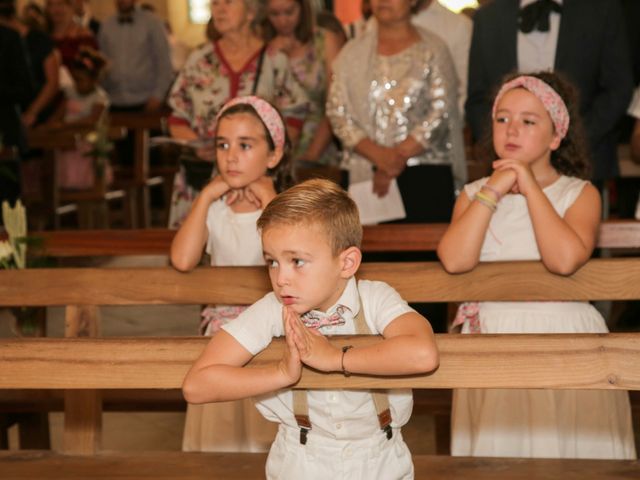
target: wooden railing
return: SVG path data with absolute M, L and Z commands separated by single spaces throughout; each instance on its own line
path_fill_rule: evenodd
M 164 229 L 145 229 L 141 230 L 66 230 L 31 232 L 29 236 L 43 240 L 42 248 L 33 253 L 58 257 L 105 256 L 148 255 L 167 255 L 176 230 Z M 438 243 L 448 224 L 399 224 L 364 226 L 362 250 L 366 252 L 406 252 L 435 251 Z M 640 222 L 633 220 L 612 220 L 601 223 L 598 248 L 621 249 L 640 249 Z

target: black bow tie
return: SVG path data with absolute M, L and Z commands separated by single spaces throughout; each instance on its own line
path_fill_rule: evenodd
M 548 32 L 550 28 L 550 23 L 549 18 L 552 11 L 561 14 L 562 10 L 562 6 L 552 0 L 538 0 L 520 9 L 519 16 L 519 30 L 526 34 L 531 32 L 536 29 L 542 32 Z
M 126 23 L 133 24 L 134 21 L 132 15 L 119 15 L 118 18 L 118 23 L 123 24 L 128 24 Z

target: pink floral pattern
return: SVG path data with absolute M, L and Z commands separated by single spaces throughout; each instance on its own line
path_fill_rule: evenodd
M 290 73 L 286 56 L 274 50 L 268 49 L 264 56 L 260 77 L 256 92 L 252 92 L 259 60 L 259 52 L 241 69 L 236 72 L 231 70 L 221 51 L 215 43 L 207 43 L 192 53 L 176 80 L 169 95 L 168 102 L 173 111 L 172 116 L 187 122 L 200 137 L 213 137 L 215 133 L 215 118 L 222 106 L 229 100 L 238 96 L 256 95 L 269 101 L 279 108 L 285 118 L 291 118 L 303 121 L 307 111 L 307 99 L 303 90 Z
M 541 102 L 550 115 L 556 131 L 561 138 L 565 137 L 568 130 L 570 119 L 568 110 L 565 103 L 557 92 L 545 82 L 535 77 L 523 75 L 516 78 L 504 84 L 499 91 L 495 99 L 492 110 L 492 118 L 495 118 L 497 105 L 502 96 L 507 92 L 515 88 L 521 87 L 524 88 L 536 96 Z
M 465 302 L 460 305 L 457 311 L 456 316 L 451 326 L 451 331 L 463 326 L 467 322 L 469 329 L 469 333 L 476 334 L 482 333 L 481 332 L 479 313 L 479 302 Z

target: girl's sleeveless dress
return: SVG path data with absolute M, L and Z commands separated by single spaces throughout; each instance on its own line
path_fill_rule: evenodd
M 551 390 L 463 389 L 454 392 L 452 416 L 452 455 L 465 456 L 632 459 L 636 456 L 630 406 L 627 392 L 598 390 Z M 461 333 L 603 333 L 608 331 L 604 319 L 593 306 L 585 302 L 481 302 L 478 310 L 479 318 L 465 318 Z M 540 256 L 524 196 L 510 194 L 501 199 L 492 219 L 481 250 L 480 260 L 484 262 L 523 260 L 539 260 Z M 561 217 L 578 197 L 587 182 L 576 178 L 563 176 L 543 191 Z M 488 179 L 484 178 L 465 186 L 465 191 L 470 199 Z M 467 308 L 467 312 L 473 312 L 474 308 Z
M 183 440 L 183 451 L 252 452 L 268 452 L 277 430 L 277 425 L 266 420 L 257 410 L 252 399 L 243 399 L 238 401 L 215 403 L 200 405 L 188 405 Z M 221 198 L 210 206 L 207 218 L 207 226 L 209 234 L 206 250 L 211 257 L 211 266 L 252 266 L 264 264 L 260 237 L 257 231 L 256 223 L 262 211 L 246 213 L 234 213 Z M 208 336 L 214 335 L 225 322 L 232 321 L 246 306 L 233 306 L 217 305 L 208 307 L 201 313 L 204 319 L 203 329 Z

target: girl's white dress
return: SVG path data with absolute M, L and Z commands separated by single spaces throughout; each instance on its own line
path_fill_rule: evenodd
M 245 399 L 236 401 L 198 405 L 188 405 L 183 440 L 183 451 L 268 452 L 277 431 L 277 425 L 266 420 L 257 410 L 252 399 Z M 234 213 L 222 198 L 210 206 L 206 220 L 209 234 L 206 250 L 211 257 L 211 266 L 252 266 L 264 264 L 261 241 L 256 225 L 262 210 L 248 213 Z M 202 316 L 212 313 L 215 320 L 208 322 L 205 334 L 212 335 L 225 323 L 232 320 L 243 308 L 236 306 L 217 306 L 206 308 Z
M 471 389 L 454 391 L 452 418 L 452 455 L 466 456 L 636 459 L 630 406 L 627 392 L 598 390 L 540 390 Z M 602 333 L 608 331 L 604 319 L 593 306 L 585 302 L 484 302 L 479 304 L 480 333 Z M 480 261 L 540 260 L 540 256 L 524 196 L 510 194 L 501 199 L 492 219 L 481 250 Z M 587 182 L 576 178 L 562 176 L 543 191 L 559 215 L 563 216 L 579 195 Z M 465 186 L 465 192 L 471 200 L 488 178 L 484 178 Z M 466 320 L 462 328 L 462 333 L 470 333 L 471 322 Z

